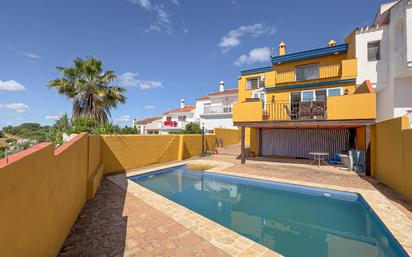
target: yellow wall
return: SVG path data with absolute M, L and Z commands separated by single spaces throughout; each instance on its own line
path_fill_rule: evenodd
M 101 157 L 104 167 L 104 174 L 118 172 L 166 161 L 177 160 L 178 156 L 179 141 L 176 135 L 109 135 L 101 137 Z
M 251 156 L 259 156 L 259 146 L 258 137 L 257 132 L 258 134 L 258 129 L 254 128 L 250 128 L 250 140 L 249 144 L 250 146 Z
M 216 128 L 215 130 L 214 128 L 214 133 L 216 136 L 216 140 L 223 139 L 223 142 L 224 146 L 241 143 L 240 142 L 240 129 L 230 129 Z
M 234 104 L 233 109 L 233 121 L 236 122 L 257 121 L 261 121 L 262 119 L 262 103 L 259 101 L 255 102 L 239 102 Z
M 328 97 L 327 102 L 327 119 L 330 120 L 360 119 L 376 119 L 376 94 L 372 93 L 366 93 L 364 94 L 355 94 L 349 95 Z
M 254 91 L 257 89 L 246 89 L 246 83 L 247 79 L 251 78 L 260 77 L 262 74 L 265 78 L 265 86 L 267 87 L 271 85 L 275 85 L 275 72 L 271 71 L 267 72 L 260 73 L 242 76 L 238 79 L 238 102 L 242 102 L 246 100 L 246 98 L 251 98 L 252 96 L 252 91 Z
M 55 151 L 52 143 L 44 143 L 14 155 L 23 157 L 0 168 L 0 218 L 2 222 L 0 232 L 0 256 L 16 257 L 21 256 L 41 257 L 56 256 L 68 234 L 86 200 L 87 194 L 88 162 L 88 138 L 86 133 L 65 144 Z
M 101 159 L 104 166 L 104 174 L 117 172 L 121 172 L 153 164 L 180 160 L 200 155 L 201 153 L 201 135 L 183 135 L 177 134 L 175 135 L 118 135 L 102 136 L 101 151 Z M 210 151 L 214 149 L 216 138 L 214 134 L 205 135 L 205 150 Z
M 412 170 L 411 166 L 412 160 L 412 129 L 408 128 L 409 119 L 405 116 L 403 117 L 397 118 L 376 123 L 376 150 L 375 148 L 376 164 L 374 174 L 385 182 L 394 189 L 412 200 Z

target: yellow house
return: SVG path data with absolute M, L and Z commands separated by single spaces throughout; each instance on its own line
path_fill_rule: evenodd
M 241 127 L 242 133 L 242 163 L 245 163 L 245 133 L 249 142 L 252 156 L 282 156 L 300 158 L 311 158 L 310 152 L 323 152 L 328 154 L 331 159 L 335 154 L 352 149 L 366 151 L 366 172 L 370 171 L 369 152 L 371 126 L 375 124 L 376 110 L 376 97 L 369 82 L 365 81 L 362 85 L 356 86 L 357 66 L 352 39 L 349 35 L 344 44 L 337 44 L 332 40 L 322 48 L 286 54 L 286 43 L 279 43 L 279 56 L 273 56 L 271 66 L 242 71 L 238 81 L 238 103 L 234 105 L 233 115 L 234 125 Z

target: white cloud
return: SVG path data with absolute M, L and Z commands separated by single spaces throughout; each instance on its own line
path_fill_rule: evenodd
M 123 115 L 119 116 L 119 117 L 115 119 L 115 121 L 124 122 L 129 122 L 131 120 L 131 116 L 129 115 Z
M 140 89 L 144 90 L 148 89 L 157 88 L 162 88 L 163 86 L 162 87 L 162 82 L 158 81 L 143 81 L 141 80 L 138 82 L 139 84 Z
M 136 86 L 138 85 L 136 77 L 138 76 L 138 73 L 128 72 L 122 73 L 119 77 L 120 84 L 123 86 Z
M 234 61 L 234 65 L 238 66 L 242 66 L 259 62 L 266 62 L 270 61 L 271 57 L 271 48 L 267 47 L 264 47 L 260 48 L 256 48 L 250 51 L 249 54 L 244 54 L 239 57 Z
M 241 38 L 244 37 L 256 37 L 267 34 L 267 35 L 271 35 L 275 33 L 276 29 L 274 26 L 267 26 L 263 24 L 259 23 L 257 23 L 252 25 L 240 26 L 239 28 L 231 30 L 224 36 L 222 37 L 220 43 L 219 41 L 218 45 L 222 50 L 222 52 L 226 52 L 230 50 L 232 48 L 237 46 L 241 44 Z
M 10 103 L 6 104 L 0 104 L 0 110 L 5 109 L 10 110 L 14 110 L 16 112 L 20 113 L 24 112 L 28 110 L 29 106 L 23 103 Z
M 155 109 L 155 106 L 153 105 L 146 105 L 145 104 L 144 109 Z
M 21 84 L 14 80 L 2 81 L 0 79 L 0 91 L 25 91 L 25 87 Z
M 63 115 L 47 115 L 44 117 L 48 120 L 56 120 L 61 119 L 59 118 Z
M 150 0 L 128 0 L 129 2 L 140 5 L 143 8 L 149 10 L 152 8 L 152 5 Z
M 145 29 L 145 32 L 150 32 L 154 31 L 161 32 L 166 32 L 170 34 L 172 33 L 172 24 L 169 13 L 168 12 L 165 7 L 161 4 L 153 4 L 151 0 L 127 0 L 130 2 L 138 5 L 144 9 L 155 14 L 155 19 L 154 23 L 149 26 L 149 27 Z M 181 4 L 178 0 L 172 0 L 173 3 L 178 6 Z
M 137 87 L 141 89 L 141 90 L 145 90 L 155 88 L 162 88 L 163 86 L 161 81 L 147 80 L 141 80 L 137 79 L 138 73 L 129 72 L 125 72 L 119 76 L 119 81 L 121 86 L 130 87 Z
M 24 56 L 28 58 L 33 60 L 37 60 L 41 58 L 39 55 L 32 53 L 24 51 L 17 51 L 18 53 L 19 54 Z

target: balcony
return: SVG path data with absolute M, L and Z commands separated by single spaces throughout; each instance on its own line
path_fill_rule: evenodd
M 327 113 L 327 102 L 325 101 L 305 100 L 307 101 L 296 101 L 292 102 L 288 101 L 278 101 L 265 104 L 262 114 L 262 120 L 297 120 L 320 119 L 326 119 Z
M 324 65 L 319 67 L 319 77 L 312 80 L 320 80 L 332 78 L 336 77 L 340 77 L 341 79 L 356 78 L 357 72 L 357 59 L 350 59 L 348 60 L 343 60 L 339 63 L 328 65 Z M 292 71 L 278 72 L 276 75 L 275 84 L 283 84 L 297 82 L 308 81 L 306 80 L 296 80 L 295 70 L 290 70 Z M 267 85 L 267 87 L 271 87 L 271 85 Z M 274 86 L 276 85 L 272 85 L 272 87 Z
M 174 129 L 178 130 L 181 129 L 185 129 L 186 125 L 190 122 L 184 121 L 163 121 L 161 124 L 161 129 L 169 129 L 174 130 Z
M 327 97 L 326 101 L 275 101 L 264 104 L 260 101 L 255 101 L 238 103 L 234 105 L 234 109 L 233 118 L 234 122 L 256 122 L 279 121 L 319 120 L 344 120 L 367 119 L 376 119 L 376 95 L 373 93 L 364 93 L 362 94 L 357 94 Z
M 206 115 L 221 114 L 231 114 L 232 112 L 232 107 L 230 106 L 226 106 L 220 105 L 222 106 L 205 106 L 204 110 L 204 114 Z

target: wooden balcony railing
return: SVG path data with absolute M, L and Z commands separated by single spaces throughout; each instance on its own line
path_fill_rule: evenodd
M 319 101 L 309 100 L 307 101 L 278 101 L 267 103 L 264 108 L 262 120 L 300 120 L 323 119 L 327 118 L 327 101 Z

